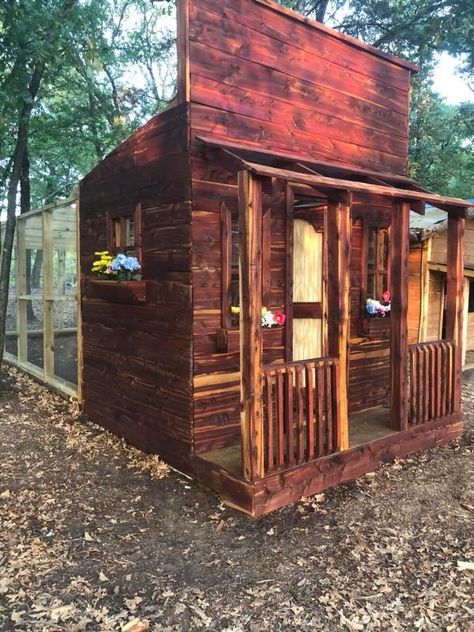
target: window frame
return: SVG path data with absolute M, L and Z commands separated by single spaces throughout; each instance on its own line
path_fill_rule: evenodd
M 137 203 L 133 209 L 129 207 L 107 211 L 106 216 L 106 224 L 107 250 L 115 255 L 122 251 L 125 254 L 132 253 L 137 257 L 140 263 L 142 263 L 142 212 L 141 203 Z M 133 221 L 133 228 L 134 244 L 129 244 L 125 243 L 126 225 L 127 220 Z M 119 243 L 117 243 L 116 228 L 118 224 L 120 227 L 120 236 Z
M 363 225 L 363 245 L 361 279 L 362 308 L 364 306 L 367 299 L 370 298 L 381 300 L 383 292 L 390 289 L 390 226 L 379 224 L 370 223 L 364 220 Z M 374 266 L 373 270 L 369 270 L 369 245 L 370 235 L 372 231 L 375 233 L 374 248 Z M 380 245 L 382 241 L 386 241 L 386 261 L 385 265 L 380 265 Z M 374 276 L 373 286 L 374 292 L 369 295 L 368 289 L 370 276 Z

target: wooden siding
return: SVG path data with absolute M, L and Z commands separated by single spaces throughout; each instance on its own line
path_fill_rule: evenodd
M 411 245 L 408 260 L 408 340 L 409 344 L 413 344 L 419 342 L 422 294 L 422 277 L 423 273 L 422 266 L 423 256 L 422 258 L 423 248 L 421 243 Z
M 444 273 L 429 271 L 429 293 L 427 321 L 426 336 L 426 340 L 439 340 L 442 336 L 441 325 L 442 327 L 442 316 L 444 309 L 445 285 L 446 276 Z
M 445 230 L 437 234 L 432 237 L 430 260 L 431 262 L 447 264 L 447 231 Z M 464 243 L 465 247 L 464 252 L 464 264 L 467 265 L 474 266 L 474 219 L 466 219 L 465 234 L 465 239 Z
M 187 154 L 187 135 L 188 105 L 183 105 L 169 110 L 153 118 L 113 152 L 81 181 L 80 200 L 83 342 L 83 387 L 84 409 L 90 418 L 124 437 L 131 443 L 147 451 L 156 451 L 171 463 L 181 465 L 190 457 L 192 441 L 192 390 L 191 367 L 192 360 L 191 255 L 191 196 Z M 135 208 L 136 203 L 142 204 L 143 277 L 147 286 L 146 304 L 137 305 L 112 303 L 92 297 L 88 290 L 87 281 L 94 251 L 106 249 L 106 213 L 121 208 Z
M 407 121 L 410 72 L 365 50 L 356 48 L 308 24 L 292 19 L 267 7 L 248 0 L 195 0 L 189 10 L 189 54 L 190 94 L 193 132 L 285 151 L 293 151 L 350 165 L 403 174 L 406 169 L 407 143 Z

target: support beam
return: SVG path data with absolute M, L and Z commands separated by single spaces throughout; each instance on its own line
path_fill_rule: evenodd
M 26 220 L 20 217 L 17 221 L 16 233 L 17 245 L 17 280 L 16 284 L 17 302 L 17 321 L 18 343 L 18 362 L 21 364 L 27 362 L 27 334 L 28 330 L 27 307 L 27 300 L 18 297 L 27 295 L 27 276 L 26 253 Z
M 53 211 L 49 210 L 42 213 L 43 253 L 43 332 L 44 374 L 46 379 L 54 375 L 54 311 L 53 288 L 53 234 L 52 229 L 53 215 Z
M 246 171 L 240 171 L 239 176 L 239 228 L 240 250 L 240 352 L 241 374 L 241 424 L 243 477 L 248 480 L 254 480 L 263 477 L 263 413 L 262 390 L 262 343 L 261 320 L 262 298 L 262 184 L 260 180 L 253 177 Z
M 288 183 L 281 181 L 276 181 L 281 188 L 283 193 L 283 203 L 285 210 L 285 216 L 286 220 L 285 229 L 285 309 L 286 316 L 285 333 L 285 359 L 288 363 L 293 360 L 293 241 L 294 219 L 294 195 L 293 190 Z
M 339 358 L 336 406 L 337 413 L 336 444 L 338 450 L 344 450 L 349 447 L 348 424 L 348 350 L 350 307 L 350 245 L 351 223 L 351 208 L 352 196 L 350 192 L 340 191 L 328 198 L 327 237 L 328 279 L 328 346 L 329 356 Z
M 465 220 L 457 215 L 450 213 L 448 217 L 447 242 L 447 283 L 446 306 L 446 338 L 454 343 L 453 380 L 453 404 L 455 413 L 459 413 L 461 409 L 461 387 L 462 353 L 463 309 L 463 273 Z
M 391 427 L 395 430 L 406 430 L 408 426 L 408 323 L 407 319 L 408 303 L 408 265 L 409 243 L 409 219 L 410 203 L 405 201 L 395 202 L 392 209 L 390 262 L 391 280 L 391 312 L 390 316 L 391 326 Z

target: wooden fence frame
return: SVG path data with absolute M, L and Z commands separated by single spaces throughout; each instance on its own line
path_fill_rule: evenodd
M 78 254 L 78 235 L 77 228 L 78 196 L 73 194 L 68 198 L 18 216 L 16 223 L 15 247 L 16 305 L 16 332 L 8 332 L 9 337 L 13 335 L 17 338 L 17 357 L 5 350 L 4 358 L 7 363 L 23 370 L 30 374 L 36 379 L 50 386 L 62 395 L 70 397 L 78 397 L 78 383 L 74 384 L 54 374 L 55 361 L 54 352 L 54 335 L 58 330 L 54 328 L 54 303 L 62 301 L 75 301 L 78 307 L 77 312 L 78 326 L 74 328 L 61 329 L 61 332 L 78 333 L 79 329 L 79 259 L 77 255 L 77 279 L 75 294 L 54 294 L 53 281 L 53 254 L 54 250 L 53 227 L 53 215 L 55 211 L 75 206 L 74 218 L 70 221 L 75 230 L 75 250 Z M 31 297 L 27 293 L 26 269 L 27 225 L 28 220 L 37 217 L 41 218 L 41 245 L 43 252 L 43 285 L 41 298 L 43 309 L 43 326 L 41 330 L 28 331 L 27 314 L 27 304 Z M 28 335 L 36 333 L 43 335 L 43 368 L 28 361 L 27 348 Z

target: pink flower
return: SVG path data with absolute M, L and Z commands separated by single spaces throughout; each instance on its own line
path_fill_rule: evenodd
M 383 302 L 388 303 L 389 303 L 391 298 L 389 289 L 383 292 L 382 296 Z
M 283 326 L 285 322 L 286 318 L 285 314 L 284 314 L 280 312 L 276 312 L 274 315 L 274 319 L 275 323 L 279 326 Z

